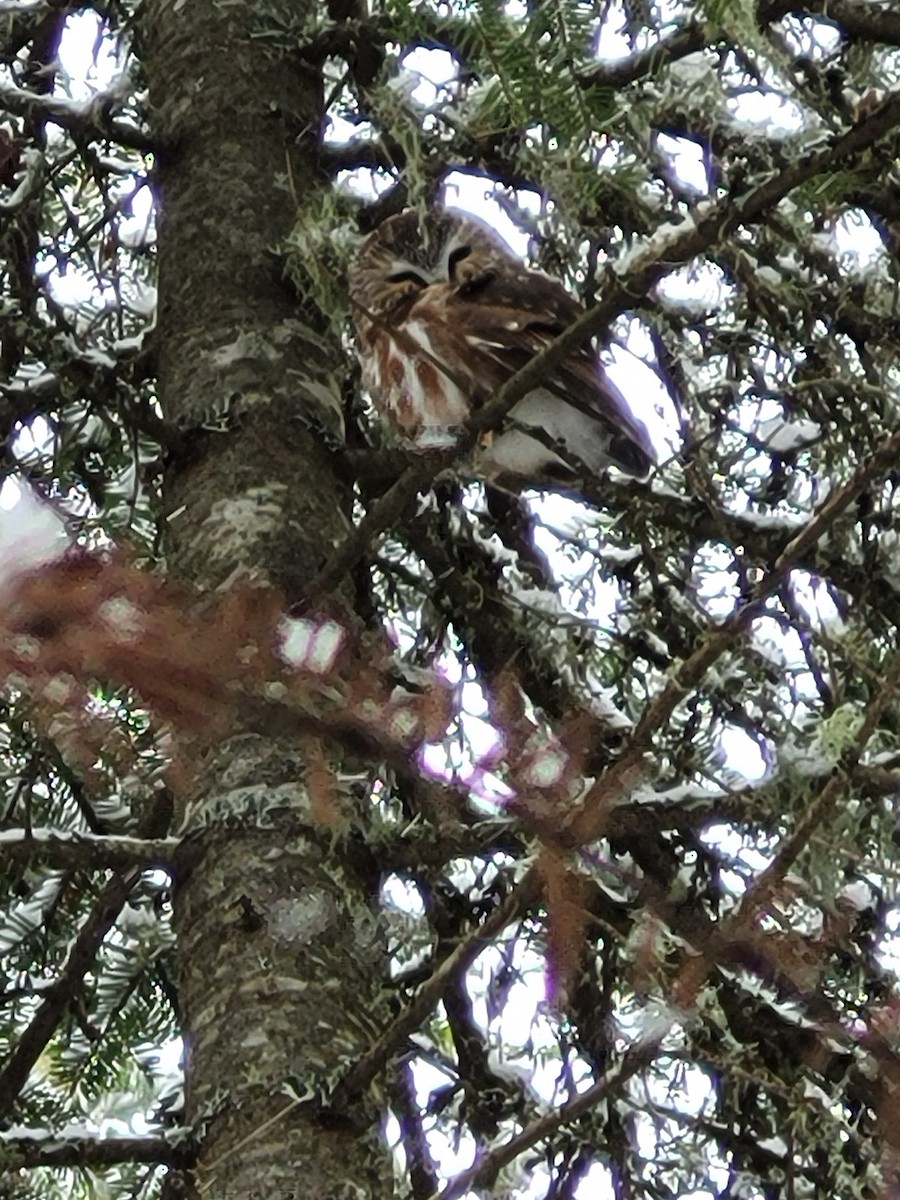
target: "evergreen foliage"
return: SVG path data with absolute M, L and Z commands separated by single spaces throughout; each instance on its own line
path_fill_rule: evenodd
M 384 951 L 384 1011 L 370 1014 L 370 1056 L 327 1059 L 318 1075 L 284 1081 L 285 1112 L 314 1098 L 331 1120 L 373 1086 L 382 1104 L 398 1197 L 885 1197 L 900 1188 L 897 798 L 900 794 L 900 541 L 894 528 L 900 444 L 900 16 L 876 0 L 711 0 L 598 4 L 581 0 L 373 0 L 370 12 L 333 2 L 304 22 L 250 1 L 209 6 L 211 22 L 246 7 L 246 36 L 324 83 L 322 112 L 273 111 L 291 145 L 314 145 L 321 189 L 279 164 L 254 190 L 289 190 L 298 209 L 294 232 L 266 248 L 316 347 L 295 405 L 350 488 L 345 543 L 323 546 L 322 569 L 303 594 L 259 600 L 244 577 L 202 607 L 168 575 L 165 473 L 245 434 L 273 366 L 247 337 L 248 396 L 212 395 L 202 419 L 185 425 L 160 409 L 155 381 L 168 352 L 154 323 L 158 138 L 143 76 L 158 0 L 70 3 L 0 4 L 0 412 L 7 453 L 0 514 L 0 964 L 0 1197 L 144 1197 L 190 1180 L 220 1095 L 189 1129 L 179 1105 L 180 961 L 169 892 L 187 879 L 205 835 L 239 829 L 247 811 L 170 819 L 191 772 L 190 737 L 218 738 L 244 702 L 304 748 L 310 809 L 329 854 L 369 879 Z M 393 446 L 359 387 L 343 276 L 354 249 L 381 218 L 404 207 L 477 201 L 544 267 L 609 318 L 594 328 L 626 391 L 658 432 L 660 465 L 648 482 L 598 478 L 577 495 L 507 495 Z M 48 522 L 74 549 L 23 573 L 24 557 L 48 545 Z M 272 818 L 263 786 L 258 825 Z

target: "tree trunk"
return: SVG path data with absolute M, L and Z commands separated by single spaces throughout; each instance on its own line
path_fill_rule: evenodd
M 204 596 L 249 584 L 298 602 L 308 581 L 346 529 L 346 494 L 316 426 L 328 417 L 314 407 L 324 385 L 334 394 L 340 344 L 316 323 L 283 278 L 279 248 L 311 190 L 319 187 L 315 162 L 300 133 L 319 127 L 322 81 L 265 35 L 315 13 L 314 4 L 151 0 L 142 11 L 139 35 L 159 147 L 159 390 L 165 416 L 185 432 L 167 473 L 168 568 Z M 187 1117 L 201 1146 L 195 1184 L 203 1197 L 378 1196 L 389 1193 L 389 1158 L 379 1143 L 376 1104 L 368 1095 L 338 1114 L 323 1105 L 330 1087 L 370 1043 L 373 1029 L 383 1021 L 385 966 L 374 902 L 378 878 L 357 878 L 311 813 L 300 736 L 270 733 L 245 716 L 212 744 L 189 745 L 189 781 L 178 806 L 183 829 L 198 829 L 203 849 L 198 867 L 177 883 L 176 909 L 187 1077 Z

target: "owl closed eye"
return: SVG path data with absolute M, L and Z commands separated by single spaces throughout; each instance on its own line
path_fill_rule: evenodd
M 404 443 L 416 450 L 451 443 L 473 408 L 487 401 L 506 381 L 584 310 L 559 281 L 523 264 L 491 228 L 476 218 L 437 209 L 423 217 L 411 210 L 389 218 L 364 243 L 349 271 L 350 296 L 365 384 L 379 413 Z M 590 345 L 574 350 L 542 383 L 514 406 L 502 428 L 481 442 L 462 469 L 477 477 L 518 487 L 570 484 L 614 466 L 631 475 L 645 476 L 655 460 L 649 434 L 605 373 Z

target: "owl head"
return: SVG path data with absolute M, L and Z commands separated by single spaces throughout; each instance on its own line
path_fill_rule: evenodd
M 364 242 L 349 272 L 350 296 L 356 319 L 367 314 L 383 320 L 396 312 L 422 289 L 437 283 L 464 286 L 486 276 L 501 264 L 507 268 L 520 265 L 504 241 L 486 224 L 475 218 L 444 210 L 433 210 L 423 216 L 417 210 L 407 210 L 386 220 Z

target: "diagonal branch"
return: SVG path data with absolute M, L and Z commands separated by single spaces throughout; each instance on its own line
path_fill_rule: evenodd
M 680 699 L 697 685 L 719 656 L 734 644 L 735 638 L 760 611 L 765 600 L 775 591 L 798 555 L 805 554 L 878 474 L 888 469 L 900 453 L 900 428 L 890 436 L 845 485 L 835 491 L 812 518 L 786 545 L 768 574 L 756 588 L 754 596 L 722 624 L 712 629 L 695 652 L 680 666 L 661 693 L 647 706 L 622 756 L 592 788 L 583 807 L 568 824 L 562 840 L 568 845 L 582 845 L 597 838 L 605 831 L 613 802 L 619 799 L 640 763 L 653 735 L 669 720 Z M 438 966 L 398 1019 L 382 1033 L 368 1054 L 341 1081 L 331 1101 L 338 1107 L 367 1086 L 387 1061 L 439 1000 L 450 980 L 476 958 L 489 938 L 495 936 L 530 906 L 541 893 L 541 878 L 536 868 L 532 868 L 491 918 Z M 865 744 L 862 740 L 873 727 L 895 684 L 894 674 L 900 673 L 900 653 L 881 695 L 867 715 L 853 761 L 847 761 L 851 771 Z M 528 1130 L 535 1140 L 512 1150 L 512 1142 L 496 1151 L 495 1170 L 546 1133 L 540 1122 Z M 462 1191 L 447 1190 L 440 1200 L 452 1200 L 472 1185 L 467 1175 L 460 1183 Z M 567 1120 L 576 1114 L 566 1105 L 549 1119 Z
M 789 540 L 770 570 L 754 589 L 750 597 L 719 625 L 711 627 L 694 652 L 677 667 L 662 690 L 646 707 L 621 756 L 590 790 L 581 809 L 573 814 L 565 830 L 565 842 L 570 845 L 584 845 L 602 835 L 609 821 L 613 806 L 622 799 L 635 775 L 642 772 L 642 760 L 654 737 L 670 719 L 678 703 L 696 687 L 716 661 L 733 646 L 751 620 L 763 613 L 765 602 L 783 582 L 787 571 L 825 534 L 834 522 L 879 475 L 892 468 L 900 454 L 900 431 L 898 427 L 848 481 L 834 492 L 799 532 Z
M 305 601 L 313 608 L 329 595 L 367 550 L 377 536 L 410 511 L 419 490 L 431 482 L 438 473 L 455 465 L 475 444 L 481 434 L 499 426 L 518 401 L 536 388 L 567 356 L 594 337 L 660 281 L 673 267 L 689 262 L 780 202 L 795 188 L 820 175 L 834 172 L 837 163 L 863 152 L 900 124 L 900 92 L 891 92 L 879 106 L 845 132 L 791 166 L 779 170 L 739 197 L 729 196 L 697 205 L 692 218 L 660 228 L 644 245 L 626 254 L 614 270 L 607 272 L 604 298 L 580 317 L 518 371 L 497 391 L 491 400 L 470 415 L 455 446 L 423 455 L 421 462 L 413 463 L 373 506 L 325 564 L 309 588 Z
M 853 38 L 871 40 L 900 45 L 900 11 L 894 5 L 866 2 L 862 0 L 805 0 L 802 4 L 792 0 L 761 0 L 756 11 L 760 22 L 774 22 L 791 14 L 820 17 L 839 26 L 843 32 Z
M 0 1073 L 0 1117 L 4 1117 L 12 1111 L 34 1067 L 54 1033 L 67 1008 L 77 994 L 102 942 L 112 928 L 130 892 L 140 877 L 140 869 L 134 869 L 112 878 L 102 890 L 87 920 L 79 931 L 62 972 L 50 987 L 42 992 L 42 1003 L 5 1062 Z
M 672 33 L 641 50 L 619 61 L 599 63 L 578 74 L 577 81 L 583 87 L 620 88 L 651 75 L 655 75 L 664 67 L 680 59 L 704 49 L 710 40 L 711 31 L 703 22 L 689 18 Z
M 32 1070 L 52 1037 L 66 1009 L 78 992 L 104 939 L 112 928 L 128 896 L 140 877 L 141 868 L 133 868 L 112 877 L 102 889 L 88 917 L 75 938 L 62 971 L 54 982 L 41 993 L 42 1001 L 30 1023 L 22 1033 L 13 1051 L 6 1059 L 0 1072 L 0 1117 L 4 1117 L 13 1110 Z M 159 793 L 143 819 L 139 831 L 153 828 L 161 807 L 168 807 L 168 794 Z
M 774 858 L 749 887 L 732 915 L 722 926 L 722 933 L 725 937 L 733 930 L 750 924 L 769 903 L 799 855 L 809 843 L 815 830 L 823 824 L 829 812 L 852 779 L 854 770 L 886 709 L 900 685 L 900 648 L 894 654 L 885 672 L 883 684 L 874 700 L 868 707 L 857 735 L 824 785 L 809 805 L 789 837 L 783 842 Z
M 649 1066 L 660 1050 L 663 1035 L 661 1034 L 637 1043 L 627 1051 L 620 1062 L 604 1074 L 598 1081 L 567 1103 L 535 1120 L 518 1134 L 480 1158 L 473 1166 L 459 1175 L 445 1188 L 429 1200 L 459 1200 L 474 1187 L 491 1187 L 499 1171 L 542 1140 L 550 1136 L 620 1090 L 635 1074 Z
M 121 102 L 121 96 L 116 92 L 101 93 L 84 102 L 73 101 L 66 98 L 52 95 L 39 95 L 26 89 L 0 81 L 0 108 L 14 115 L 35 117 L 50 121 L 64 129 L 77 138 L 88 138 L 113 141 L 124 147 L 148 153 L 154 149 L 153 141 L 146 132 L 132 122 L 113 118 L 111 112 L 112 106 Z
M 365 1090 L 391 1057 L 420 1026 L 441 998 L 446 988 L 475 961 L 492 939 L 498 937 L 504 929 L 524 914 L 530 905 L 537 901 L 541 892 L 541 874 L 532 867 L 503 902 L 473 933 L 458 944 L 455 950 L 440 963 L 397 1018 L 379 1036 L 370 1049 L 339 1082 L 330 1099 L 331 1108 L 341 1113 L 351 1099 Z

